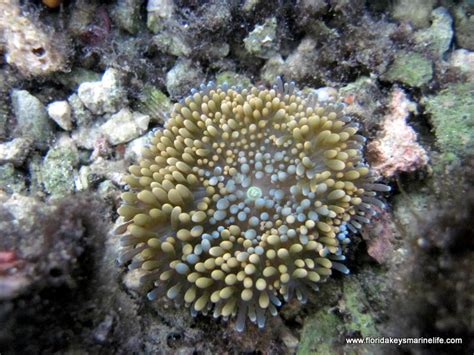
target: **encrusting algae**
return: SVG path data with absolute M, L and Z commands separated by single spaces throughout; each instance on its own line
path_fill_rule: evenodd
M 355 232 L 375 214 L 374 206 L 383 208 L 383 203 L 375 198 L 376 191 L 389 191 L 389 186 L 375 183 L 375 177 L 364 162 L 362 154 L 365 138 L 358 134 L 358 125 L 342 114 L 342 106 L 319 103 L 317 97 L 300 93 L 292 83 L 283 84 L 280 78 L 272 89 L 254 87 L 247 89 L 217 87 L 211 83 L 176 105 L 163 130 L 156 132 L 138 165 L 131 165 L 126 181 L 131 190 L 122 194 L 123 204 L 118 211 L 120 215 L 118 233 L 122 233 L 120 263 L 129 263 L 129 269 L 141 268 L 148 273 L 142 277 L 142 283 L 153 285 L 147 297 L 153 300 L 165 294 L 176 302 L 190 307 L 193 314 L 212 312 L 214 317 L 236 317 L 236 330 L 243 331 L 247 317 L 262 328 L 269 313 L 275 316 L 282 297 L 286 302 L 293 294 L 304 303 L 307 293 L 330 275 L 333 269 L 345 273 L 350 271 L 342 264 L 344 247 L 349 241 L 349 232 Z

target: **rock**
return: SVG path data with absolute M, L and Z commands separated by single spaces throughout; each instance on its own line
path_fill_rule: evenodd
M 385 209 L 372 218 L 371 226 L 364 226 L 361 232 L 361 234 L 367 245 L 367 253 L 380 264 L 388 264 L 393 260 L 397 231 L 396 226 L 390 214 Z
M 0 88 L 0 140 L 5 139 L 7 135 L 7 123 L 9 119 L 10 108 L 10 104 L 8 95 L 8 91 L 7 89 L 1 90 Z M 0 77 L 0 80 L 4 79 Z
M 130 33 L 131 34 L 135 34 L 139 31 L 141 22 L 142 22 L 140 11 L 141 7 L 144 3 L 144 0 L 118 0 L 114 6 L 111 15 L 114 22 L 118 27 Z
M 58 35 L 52 35 L 43 30 L 38 23 L 38 19 L 33 20 L 23 14 L 18 1 L 12 0 L 0 1 L 0 29 L 5 45 L 5 60 L 11 65 L 16 67 L 22 75 L 29 77 L 46 75 L 64 69 L 66 61 L 64 55 L 66 51 L 65 42 L 61 41 Z
M 29 191 L 30 195 L 36 195 L 44 197 L 44 190 L 42 182 L 43 180 L 42 175 L 42 171 L 43 157 L 38 153 L 34 153 L 28 160 L 27 164 L 27 168 L 29 179 Z
M 261 0 L 245 0 L 244 5 L 243 3 L 242 8 L 243 12 L 248 13 L 249 13 L 254 10 L 256 6 L 260 3 Z
M 446 8 L 441 7 L 434 9 L 431 16 L 432 18 L 432 23 L 430 27 L 426 29 L 420 30 L 415 33 L 415 39 L 420 49 L 428 48 L 431 53 L 435 56 L 441 58 L 445 52 L 449 51 L 453 36 L 453 21 L 451 16 Z
M 71 4 L 70 12 L 67 24 L 67 29 L 70 34 L 76 37 L 83 35 L 90 27 L 87 26 L 94 23 L 95 20 L 100 20 L 98 15 L 100 11 L 99 4 L 100 3 L 81 0 Z
M 376 76 L 368 77 L 362 76 L 355 81 L 346 85 L 339 90 L 339 94 L 346 106 L 344 110 L 346 114 L 356 116 L 368 131 L 372 130 L 378 126 L 383 118 L 385 108 L 390 97 L 387 97 L 385 90 L 382 91 L 378 82 L 378 78 Z
M 90 150 L 94 150 L 100 140 L 106 140 L 102 132 L 101 125 L 98 123 L 92 124 L 94 125 L 84 127 L 80 127 L 72 132 L 71 137 L 74 141 L 77 146 L 83 148 Z
M 338 94 L 337 90 L 335 88 L 331 87 L 322 87 L 317 89 L 313 90 L 314 94 L 316 94 L 319 102 L 324 102 L 331 101 L 335 102 L 337 98 Z
M 94 209 L 94 198 L 77 196 L 75 198 L 57 199 L 44 203 L 35 198 L 15 194 L 0 204 L 0 228 L 2 235 L 0 242 L 0 252 L 5 251 L 13 255 L 12 261 L 17 263 L 5 274 L 0 269 L 0 299 L 11 299 L 29 291 L 25 296 L 35 298 L 43 304 L 48 298 L 39 295 L 43 288 L 57 289 L 61 286 L 68 290 L 77 289 L 80 275 L 77 271 L 81 267 L 80 261 L 82 253 L 91 248 L 92 234 L 84 228 L 88 223 L 87 218 L 93 214 L 87 214 Z M 35 287 L 29 290 L 23 287 L 14 291 L 9 287 L 5 290 L 5 281 L 11 286 L 12 281 L 23 276 L 27 278 L 29 286 Z M 36 301 L 29 299 L 38 307 L 42 307 Z M 44 315 L 44 310 L 39 311 Z
M 160 31 L 165 28 L 167 22 L 173 17 L 174 13 L 174 9 L 175 5 L 173 0 L 148 0 L 147 5 L 147 26 L 150 31 L 154 33 L 158 33 Z
M 299 12 L 299 17 L 304 18 L 308 17 L 314 20 L 314 18 L 321 16 L 326 14 L 329 8 L 329 3 L 325 0 L 297 0 L 297 8 Z
M 280 338 L 285 345 L 289 351 L 293 352 L 298 348 L 299 342 L 297 338 L 293 335 L 288 327 L 284 326 L 282 326 L 280 330 Z
M 338 7 L 332 3 L 329 5 L 330 2 L 326 0 L 296 0 L 296 12 L 295 25 L 305 33 L 312 36 L 313 38 L 317 40 L 322 37 L 328 38 L 325 33 L 328 28 L 324 21 L 322 19 L 328 12 L 330 8 Z
M 213 44 L 210 44 L 205 54 L 205 58 L 208 58 L 209 60 L 216 59 L 221 59 L 225 57 L 229 54 L 230 50 L 230 47 L 228 43 L 222 42 L 217 42 Z
M 386 116 L 382 125 L 382 130 L 377 139 L 371 142 L 367 146 L 367 154 L 370 158 L 372 168 L 379 174 L 388 177 L 404 172 L 411 172 L 423 167 L 428 163 L 428 155 L 421 145 L 417 143 L 417 134 L 410 125 L 408 125 L 407 120 L 411 112 L 416 112 L 416 104 L 408 100 L 406 95 L 403 90 L 396 88 L 392 93 L 392 100 L 390 104 L 390 113 Z
M 0 301 L 4 301 L 11 300 L 19 296 L 27 290 L 32 284 L 32 280 L 26 275 L 22 273 L 17 271 L 17 272 L 0 276 Z M 16 269 L 16 267 L 12 265 L 11 269 Z M 1 266 L 4 267 L 4 265 Z
M 168 31 L 164 30 L 153 36 L 152 41 L 160 51 L 179 57 L 182 56 L 186 57 L 191 54 L 192 50 L 186 40 L 186 37 L 180 32 L 170 30 Z
M 348 277 L 343 280 L 343 302 L 340 306 L 344 313 L 346 313 L 349 321 L 345 324 L 347 330 L 352 334 L 359 334 L 363 337 L 374 337 L 379 335 L 376 325 L 372 309 L 368 308 L 369 303 L 367 299 L 367 295 L 371 290 L 366 290 L 358 279 Z
M 123 275 L 122 281 L 124 285 L 127 289 L 135 291 L 140 293 L 141 292 L 146 292 L 146 286 L 147 285 L 142 282 L 140 282 L 140 280 L 145 274 L 146 276 L 146 271 L 143 270 L 139 268 L 133 270 L 131 270 Z
M 371 301 L 386 302 L 386 300 L 380 301 L 375 297 L 382 298 L 384 294 L 378 290 L 383 288 L 383 280 L 375 280 L 371 277 L 371 288 L 366 287 L 363 277 L 370 278 L 365 273 L 360 276 L 360 280 L 354 276 L 342 278 L 342 286 L 333 291 L 343 296 L 336 305 L 327 306 L 320 300 L 318 305 L 317 312 L 305 317 L 297 353 L 299 355 L 313 354 L 318 355 L 350 353 L 354 351 L 354 346 L 339 340 L 355 337 L 376 337 L 381 335 L 376 326 L 377 313 L 370 307 Z M 372 353 L 370 345 L 360 343 L 357 347 L 357 353 L 366 354 Z
M 77 90 L 79 85 L 85 82 L 89 82 L 100 81 L 101 77 L 99 73 L 84 68 L 78 67 L 74 67 L 70 72 L 64 73 L 62 72 L 55 74 L 55 79 L 57 79 L 60 83 L 66 87 L 71 90 Z
M 285 63 L 281 55 L 277 54 L 266 61 L 265 65 L 261 68 L 260 76 L 265 83 L 270 84 L 274 83 L 278 76 L 282 75 L 284 68 Z
M 305 78 L 313 76 L 314 68 L 313 62 L 317 56 L 316 49 L 317 44 L 315 40 L 310 37 L 304 37 L 298 46 L 287 58 L 283 67 L 285 78 L 288 80 L 293 80 L 297 82 L 305 79 Z
M 338 344 L 335 340 L 339 337 L 344 328 L 344 322 L 333 312 L 326 309 L 322 309 L 311 316 L 306 318 L 304 324 L 301 335 L 297 354 L 301 355 L 314 353 L 319 355 L 328 354 L 333 354 L 342 353 L 341 349 L 342 345 Z M 314 352 L 317 348 L 318 352 Z
M 200 68 L 195 66 L 191 60 L 183 59 L 179 59 L 170 71 L 166 75 L 166 87 L 171 97 L 179 97 L 183 96 L 188 95 L 190 91 L 193 87 L 197 87 L 204 81 L 204 77 L 202 73 Z
M 134 162 L 138 160 L 139 157 L 141 157 L 143 148 L 147 147 L 150 143 L 150 138 L 151 138 L 149 134 L 143 136 L 133 140 L 127 144 L 125 152 L 124 157 L 125 160 Z
M 277 41 L 276 28 L 277 30 L 277 21 L 275 17 L 266 19 L 263 25 L 257 25 L 254 29 L 244 40 L 244 46 L 248 53 L 254 56 L 261 58 L 267 59 L 273 56 L 278 53 L 279 47 Z
M 56 101 L 49 104 L 47 108 L 49 116 L 64 130 L 68 131 L 72 130 L 71 107 L 67 101 Z
M 93 330 L 93 335 L 95 340 L 99 343 L 105 343 L 108 339 L 110 335 L 113 325 L 113 318 L 111 315 L 107 315 L 103 321 Z
M 244 88 L 250 86 L 251 84 L 251 80 L 247 77 L 243 75 L 230 71 L 225 71 L 216 75 L 216 84 L 218 85 L 222 85 L 225 83 L 227 83 L 229 87 L 236 86 L 240 86 Z
M 435 95 L 426 97 L 422 102 L 425 105 L 426 113 L 430 114 L 436 137 L 436 142 L 444 154 L 453 154 L 460 158 L 464 158 L 471 154 L 474 148 L 474 83 L 466 83 L 452 84 L 442 91 Z
M 115 145 L 128 142 L 142 135 L 148 128 L 150 117 L 138 112 L 131 112 L 128 108 L 124 108 L 117 113 L 111 116 L 109 120 L 100 127 L 101 131 L 107 138 L 110 144 Z
M 126 104 L 126 93 L 122 87 L 119 72 L 115 69 L 111 68 L 106 70 L 101 81 L 93 82 L 86 82 L 81 84 L 78 89 L 78 96 L 85 106 L 93 113 L 99 115 L 106 113 L 115 113 Z
M 214 32 L 224 28 L 228 25 L 232 19 L 231 9 L 233 7 L 230 2 L 226 1 L 218 0 L 212 0 L 205 3 L 201 6 L 202 14 L 200 20 L 204 28 L 208 31 Z
M 396 19 L 400 21 L 405 21 L 410 23 L 417 28 L 421 28 L 429 26 L 430 21 L 430 15 L 432 10 L 436 3 L 436 0 L 396 0 L 393 6 L 392 11 L 392 16 Z
M 77 94 L 73 94 L 67 99 L 71 109 L 72 118 L 75 123 L 79 127 L 85 126 L 92 122 L 93 118 L 92 114 L 84 105 Z
M 151 120 L 163 125 L 166 119 L 169 115 L 173 106 L 168 96 L 156 87 L 149 85 L 145 85 L 139 98 L 140 99 L 139 110 L 144 113 L 150 116 Z
M 97 188 L 97 192 L 101 199 L 105 200 L 108 199 L 112 201 L 116 201 L 120 200 L 120 196 L 122 192 L 121 188 L 120 188 L 111 181 L 109 180 L 105 180 L 100 183 Z
M 469 50 L 474 51 L 474 15 L 472 14 L 472 10 L 469 10 L 469 6 L 466 2 L 455 7 L 454 11 L 455 29 L 455 35 L 457 44 L 461 47 Z
M 28 137 L 32 139 L 33 145 L 37 148 L 42 149 L 46 148 L 53 135 L 51 123 L 46 110 L 42 103 L 34 96 L 25 90 L 13 90 L 11 97 L 12 97 L 12 104 L 17 123 L 16 130 L 17 134 L 23 137 Z
M 466 75 L 467 81 L 474 82 L 474 53 L 464 49 L 458 49 L 453 52 L 450 56 L 448 62 L 450 67 L 459 70 L 462 74 Z
M 0 212 L 3 214 L 7 213 L 11 216 L 10 221 L 14 220 L 16 223 L 15 229 L 19 229 L 20 234 L 13 244 L 21 255 L 30 256 L 37 256 L 39 251 L 43 249 L 45 245 L 45 240 L 42 238 L 35 239 L 26 237 L 26 233 L 34 233 L 40 226 L 37 212 L 41 210 L 44 211 L 46 206 L 35 198 L 18 194 L 15 194 L 6 201 L 2 201 Z M 0 223 L 3 230 L 12 232 L 7 226 L 8 220 L 3 218 Z M 2 240 L 3 243 L 9 241 Z
M 31 146 L 31 140 L 24 138 L 16 138 L 9 142 L 0 143 L 0 164 L 11 163 L 15 166 L 19 167 L 24 164 L 25 159 L 29 153 Z
M 428 59 L 427 59 L 420 54 L 415 52 L 399 52 L 396 56 L 393 63 L 388 68 L 387 72 L 382 77 L 382 79 L 392 82 L 397 81 L 412 87 L 420 87 L 428 83 L 433 78 L 433 63 Z
M 55 195 L 64 195 L 72 193 L 75 188 L 74 178 L 77 173 L 75 169 L 79 158 L 77 149 L 71 141 L 68 145 L 60 146 L 50 149 L 45 158 L 42 166 L 41 173 L 45 190 L 50 194 Z
M 90 178 L 91 174 L 91 170 L 89 166 L 81 166 L 79 170 L 78 174 L 75 179 L 75 189 L 78 191 L 86 191 L 92 187 L 93 183 L 94 183 L 93 178 Z
M 8 163 L 0 165 L 0 191 L 4 191 L 9 194 L 15 193 L 19 193 L 25 190 L 25 177 L 21 172 L 17 171 L 12 163 Z
M 90 189 L 94 185 L 106 179 L 111 181 L 118 186 L 123 186 L 126 184 L 122 181 L 127 174 L 127 170 L 129 163 L 124 160 L 113 161 L 102 159 L 104 158 L 99 157 L 90 165 L 81 167 L 79 171 L 78 178 L 76 181 L 76 186 L 79 191 Z

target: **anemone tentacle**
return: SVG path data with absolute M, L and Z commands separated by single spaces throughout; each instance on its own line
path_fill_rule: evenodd
M 278 80 L 272 89 L 252 87 L 248 89 L 218 87 L 210 83 L 177 104 L 163 130 L 155 132 L 151 146 L 145 149 L 139 164 L 129 167 L 130 175 L 125 179 L 131 189 L 122 195 L 123 205 L 119 208 L 122 236 L 122 251 L 118 261 L 149 272 L 145 278 L 154 282 L 148 296 L 149 300 L 164 295 L 190 307 L 193 314 L 210 312 L 215 317 L 236 317 L 236 329 L 244 330 L 246 318 L 263 328 L 267 316 L 276 314 L 282 300 L 288 300 L 293 293 L 303 303 L 306 295 L 335 270 L 345 273 L 350 272 L 342 262 L 344 248 L 350 242 L 349 233 L 357 231 L 374 213 L 373 206 L 383 205 L 374 197 L 376 191 L 389 191 L 388 186 L 378 183 L 363 158 L 362 148 L 366 138 L 358 134 L 358 125 L 345 116 L 341 106 L 319 103 L 316 97 L 302 94 L 294 84 Z

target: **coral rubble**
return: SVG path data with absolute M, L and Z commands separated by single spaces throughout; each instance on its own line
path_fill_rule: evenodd
M 415 131 L 407 123 L 407 119 L 411 111 L 416 109 L 413 105 L 407 98 L 405 93 L 400 89 L 395 89 L 392 94 L 392 100 L 390 104 L 391 113 L 385 117 L 381 137 L 369 143 L 367 148 L 373 162 L 373 168 L 380 174 L 386 176 L 392 176 L 396 173 L 414 171 L 426 165 L 428 161 L 428 156 L 423 147 L 419 145 Z
M 24 76 L 36 76 L 48 74 L 65 69 L 66 61 L 64 48 L 60 49 L 57 45 L 59 42 L 54 42 L 54 37 L 47 33 L 24 14 L 23 15 L 17 0 L 5 0 L 0 3 L 0 35 L 5 43 L 6 51 L 6 61 L 10 64 L 15 66 Z

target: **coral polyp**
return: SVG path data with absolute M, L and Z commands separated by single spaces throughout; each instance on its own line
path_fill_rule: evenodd
M 389 191 L 388 186 L 377 183 L 362 155 L 365 138 L 358 134 L 358 125 L 342 113 L 342 106 L 319 103 L 316 97 L 300 93 L 291 82 L 284 85 L 280 79 L 272 89 L 254 87 L 247 89 L 220 87 L 211 84 L 204 86 L 176 106 L 164 129 L 156 132 L 138 164 L 130 167 L 126 182 L 131 189 L 122 195 L 123 205 L 119 208 L 122 250 L 119 262 L 128 263 L 131 269 L 140 268 L 147 272 L 141 281 L 152 286 L 147 298 L 152 300 L 164 295 L 191 308 L 192 313 L 212 313 L 214 317 L 236 317 L 236 328 L 243 331 L 247 318 L 263 328 L 267 315 L 277 315 L 277 307 L 294 295 L 303 303 L 308 293 L 335 270 L 345 273 L 350 271 L 342 264 L 345 245 L 349 243 L 349 232 L 355 232 L 375 214 L 374 206 L 383 207 L 382 202 L 375 198 L 376 191 Z

